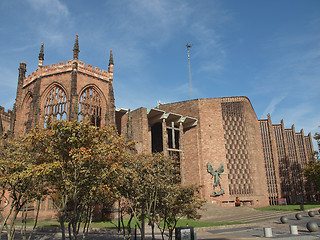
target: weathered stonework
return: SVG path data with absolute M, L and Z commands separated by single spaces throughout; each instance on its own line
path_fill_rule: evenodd
M 0 135 L 7 134 L 10 132 L 10 128 L 12 115 L 12 111 L 10 110 L 9 109 L 6 113 L 2 106 L 0 106 Z
M 103 70 L 84 63 L 77 58 L 66 62 L 62 62 L 48 66 L 43 66 L 39 58 L 39 68 L 28 76 L 25 76 L 26 70 L 26 63 L 20 63 L 16 101 L 13 112 L 12 126 L 15 136 L 23 134 L 37 125 L 44 125 L 46 117 L 53 117 L 58 119 L 75 120 L 85 119 L 94 121 L 96 125 L 103 126 L 115 123 L 115 111 L 113 89 L 113 66 L 109 66 L 109 71 Z

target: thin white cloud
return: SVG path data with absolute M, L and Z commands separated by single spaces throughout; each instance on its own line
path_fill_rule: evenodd
M 62 1 L 56 0 L 27 0 L 32 8 L 39 12 L 44 12 L 42 13 L 47 14 L 56 17 L 69 15 L 69 11 L 66 5 L 61 2 Z
M 17 78 L 18 72 L 18 70 L 15 72 L 5 67 L 2 67 L 5 65 L 1 60 L 0 65 L 1 63 L 0 70 L 1 74 L 0 79 L 1 86 L 7 88 L 13 89 L 15 90 L 17 86 L 17 82 L 18 76 Z
M 266 116 L 268 114 L 272 114 L 274 111 L 277 105 L 281 102 L 286 98 L 287 94 L 280 96 L 278 96 L 274 97 L 268 105 L 263 114 L 263 116 Z
M 153 47 L 159 47 L 168 42 L 176 33 L 181 31 L 185 28 L 188 21 L 189 16 L 193 10 L 189 5 L 181 1 L 179 3 L 166 0 L 161 1 L 159 0 L 152 1 L 146 0 L 136 0 L 130 2 L 129 6 L 129 10 L 132 15 L 133 21 L 137 23 L 135 26 L 134 31 L 136 36 L 142 36 L 150 38 L 151 42 L 145 43 Z M 129 24 L 131 25 L 131 20 Z
M 266 62 L 263 70 L 259 70 L 258 73 L 262 77 L 256 82 L 253 90 L 260 98 L 264 98 L 270 101 L 263 114 L 272 113 L 271 118 L 280 121 L 282 118 L 287 128 L 294 124 L 298 132 L 302 127 L 306 133 L 311 132 L 312 136 L 316 131 L 319 131 L 320 117 L 318 102 L 320 83 L 319 79 L 320 73 L 320 36 L 318 31 L 315 31 L 311 28 L 306 28 L 292 33 L 282 32 L 270 37 L 270 39 L 266 39 L 262 49 Z
M 174 2 L 167 0 L 150 1 L 144 0 L 133 0 L 127 5 L 121 5 L 121 11 L 118 9 L 120 5 L 111 6 L 117 13 L 112 20 L 113 23 L 120 23 L 105 30 L 105 35 L 102 39 L 107 37 L 109 32 L 113 32 L 114 36 L 122 36 L 112 43 L 111 45 L 115 52 L 115 67 L 119 69 L 123 72 L 132 71 L 136 74 L 125 75 L 121 74 L 117 78 L 118 83 L 115 82 L 115 88 L 121 88 L 121 93 L 128 91 L 133 91 L 134 87 L 139 98 L 145 98 L 141 101 L 143 106 L 148 105 L 152 97 L 156 97 L 155 102 L 159 99 L 164 99 L 169 103 L 168 99 L 174 101 L 185 100 L 189 95 L 189 89 L 188 84 L 181 85 L 176 87 L 172 85 L 170 90 L 164 88 L 160 96 L 146 96 L 146 87 L 140 87 L 130 86 L 131 83 L 143 84 L 148 83 L 148 85 L 155 84 L 159 80 L 160 76 L 150 76 L 149 66 L 156 64 L 151 62 L 154 56 L 155 51 L 161 51 L 166 47 L 172 48 L 172 44 L 181 46 L 182 51 L 181 54 L 186 54 L 182 47 L 188 42 L 193 44 L 191 51 L 191 69 L 193 76 L 198 76 L 202 73 L 206 74 L 217 73 L 223 71 L 227 56 L 227 50 L 223 42 L 222 34 L 220 30 L 224 24 L 228 23 L 232 18 L 232 14 L 216 4 L 211 4 L 211 8 L 208 12 L 206 6 L 200 3 L 182 1 Z M 126 93 L 118 96 L 117 105 L 127 102 L 123 105 L 132 106 L 133 102 Z M 195 84 L 193 87 L 193 96 L 201 96 Z M 184 67 L 187 75 L 187 60 L 185 57 L 186 65 Z M 162 91 L 157 87 L 158 92 Z M 194 82 L 196 82 L 196 77 L 194 77 Z M 127 82 L 129 77 L 130 83 Z
M 196 59 L 203 59 L 199 64 L 198 72 L 207 72 L 218 73 L 224 70 L 226 62 L 227 56 L 228 58 L 227 48 L 224 44 L 223 40 L 223 36 L 222 27 L 231 22 L 232 18 L 232 13 L 223 9 L 218 5 L 210 11 L 205 15 L 200 18 L 195 19 L 190 26 L 191 32 L 195 42 L 193 51 L 194 53 L 193 57 Z
M 305 135 L 311 133 L 312 138 L 316 132 L 320 132 L 320 111 L 315 111 L 317 104 L 312 103 L 308 102 L 300 102 L 302 103 L 283 106 L 279 106 L 275 110 L 271 116 L 272 122 L 274 124 L 279 124 L 281 119 L 284 121 L 284 127 L 289 130 L 294 124 L 295 128 L 295 131 L 299 133 L 302 128 Z M 315 149 L 317 149 L 316 141 L 313 140 L 313 144 Z
M 199 69 L 197 70 L 200 72 L 212 72 L 217 73 L 223 70 L 224 68 L 223 64 L 221 62 L 215 61 L 211 60 L 213 61 L 207 61 L 201 64 Z
M 26 22 L 26 28 L 29 28 L 33 35 L 40 40 L 39 44 L 42 42 L 53 44 L 61 44 L 65 39 L 66 33 L 71 30 L 72 22 L 72 16 L 70 12 L 66 3 L 60 0 L 27 0 L 28 5 L 30 9 L 28 12 L 30 20 Z
M 301 33 L 297 33 L 288 35 L 279 35 L 270 39 L 266 41 L 264 46 L 266 53 L 266 58 L 270 53 L 273 57 L 275 53 L 279 57 L 271 59 L 270 64 L 274 71 L 272 72 L 280 77 L 288 76 L 286 79 L 292 79 L 292 77 L 313 73 L 313 72 L 320 73 L 320 69 L 317 67 L 320 63 L 320 34 L 312 32 L 305 32 Z M 279 81 L 276 78 L 275 81 Z
M 13 97 L 9 99 L 0 105 L 3 106 L 6 110 L 6 111 L 14 109 L 13 108 L 13 106 L 15 102 L 15 97 L 14 99 Z
M 314 112 L 314 108 L 315 107 L 310 104 L 306 103 L 302 103 L 300 104 L 289 108 L 283 109 L 283 112 L 279 113 L 278 117 L 281 117 L 281 119 L 284 119 L 285 127 L 287 128 L 291 127 L 292 124 L 296 125 L 295 126 L 296 131 L 300 131 L 300 129 L 304 129 L 305 134 L 312 133 L 312 136 L 315 132 L 319 131 L 320 120 L 320 113 Z

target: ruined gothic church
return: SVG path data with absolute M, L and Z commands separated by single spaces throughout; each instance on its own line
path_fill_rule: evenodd
M 66 62 L 44 66 L 44 48 L 43 43 L 40 51 L 38 69 L 26 77 L 26 63 L 20 63 L 17 87 L 16 100 L 12 111 L 5 112 L 3 107 L 0 107 L 0 134 L 11 132 L 15 136 L 19 136 L 27 132 L 38 124 L 43 125 L 49 116 L 63 120 L 88 120 L 97 126 L 116 124 L 119 133 L 136 142 L 136 152 L 164 152 L 165 154 L 177 156 L 179 160 L 182 184 L 198 184 L 203 186 L 201 193 L 203 199 L 225 206 L 233 206 L 237 196 L 243 205 L 264 206 L 277 203 L 278 198 L 286 198 L 288 203 L 293 203 L 312 199 L 311 192 L 300 170 L 313 158 L 313 148 L 311 135 L 305 135 L 303 130 L 297 133 L 293 125 L 290 129 L 285 129 L 283 121 L 279 124 L 272 124 L 270 115 L 265 119 L 259 120 L 248 98 L 243 96 L 218 98 L 201 99 L 165 104 L 149 109 L 142 107 L 132 111 L 115 108 L 113 86 L 113 69 L 114 65 L 112 51 L 110 53 L 108 70 L 103 70 L 84 63 L 79 60 L 79 44 L 77 35 L 73 50 L 73 59 Z M 214 187 L 215 179 L 208 168 L 209 164 L 212 171 L 218 174 L 219 182 L 218 186 Z M 50 210 L 51 206 L 49 202 L 42 206 L 44 210 Z

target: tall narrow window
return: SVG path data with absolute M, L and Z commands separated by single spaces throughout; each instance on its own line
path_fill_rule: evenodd
M 160 123 L 155 123 L 151 128 L 152 146 L 152 151 L 153 153 L 162 152 L 163 150 L 163 143 L 162 128 L 162 124 Z
M 180 130 L 179 132 L 179 127 L 175 126 L 173 121 L 172 121 L 170 126 L 167 126 L 168 142 L 168 148 L 173 150 L 174 149 L 179 149 L 179 136 Z
M 180 142 L 180 131 L 178 126 L 175 126 L 174 122 L 172 122 L 168 124 L 167 125 L 166 129 L 167 127 L 168 145 L 168 152 L 171 157 L 175 158 L 176 162 L 176 166 L 178 170 L 179 169 L 177 173 L 176 171 L 176 174 L 180 174 L 180 162 L 181 158 Z
M 24 131 L 25 133 L 28 132 L 29 129 L 31 129 L 31 125 L 30 116 L 31 107 L 32 97 L 30 93 L 29 92 L 26 96 L 23 104 L 22 113 L 21 117 L 25 120 L 24 125 Z
M 79 113 L 78 120 L 89 121 L 95 126 L 100 127 L 101 125 L 101 110 L 102 112 L 101 103 L 101 99 L 99 95 L 92 86 L 83 91 L 80 97 L 79 106 Z
M 67 99 L 66 94 L 63 89 L 58 86 L 54 86 L 49 92 L 47 95 L 45 105 L 45 119 L 48 119 L 48 117 L 52 116 L 57 120 L 66 120 L 67 118 Z

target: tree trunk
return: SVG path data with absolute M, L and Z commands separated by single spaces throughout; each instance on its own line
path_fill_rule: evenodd
M 141 219 L 142 217 L 141 222 L 141 230 L 140 228 L 141 236 L 141 240 L 144 240 L 145 238 L 145 208 L 143 205 L 141 213 Z
M 57 210 L 58 214 L 58 220 L 60 225 L 62 236 L 62 240 L 64 240 L 66 239 L 65 226 L 66 225 L 64 225 L 67 213 L 67 209 L 68 197 L 67 195 L 62 195 L 60 201 L 58 200 L 54 201 L 54 198 L 52 198 L 53 203 L 56 209 L 59 209 Z
M 62 240 L 65 240 L 65 228 L 64 221 L 65 223 L 64 219 L 65 221 L 64 217 L 65 218 L 62 214 L 61 216 L 61 212 L 59 210 L 58 213 L 58 220 L 60 225 L 62 236 Z
M 150 223 L 151 228 L 152 232 L 152 240 L 155 240 L 155 235 L 154 228 L 154 224 L 152 223 Z
M 78 199 L 77 188 L 75 185 L 74 195 L 73 193 L 74 208 L 71 222 L 72 224 L 72 228 L 74 239 L 77 240 L 77 227 L 78 213 L 78 209 L 79 211 L 78 206 L 79 208 L 78 203 Z
M 23 209 L 21 216 L 22 214 L 22 222 L 21 231 L 21 235 L 23 240 L 26 240 L 26 227 L 27 215 L 28 207 L 26 206 L 24 210 Z
M 11 214 L 14 207 L 14 206 L 13 202 L 10 207 L 9 213 L 7 215 L 3 220 L 3 222 L 0 228 L 0 233 L 4 232 L 3 231 L 3 230 L 5 227 L 8 233 L 9 231 L 9 229 L 7 225 L 7 222 Z M 0 235 L 0 239 L 1 238 L 1 234 Z
M 133 218 L 133 217 L 132 213 L 131 216 L 129 220 L 127 225 L 128 231 L 128 235 L 127 239 L 130 240 L 131 238 L 131 222 Z
M 72 236 L 71 225 L 73 223 L 69 222 L 68 226 L 69 238 L 71 240 L 72 240 Z
M 37 225 L 38 219 L 40 208 L 41 201 L 39 200 L 37 200 L 37 210 L 36 214 L 35 221 L 32 231 L 29 236 L 28 240 L 31 240 L 31 237 L 34 232 Z
M 13 240 L 15 235 L 15 223 L 17 216 L 20 211 L 21 207 L 17 208 L 14 211 L 14 215 L 12 219 L 11 220 L 10 228 L 7 230 L 9 230 L 7 234 L 8 238 L 8 240 Z

